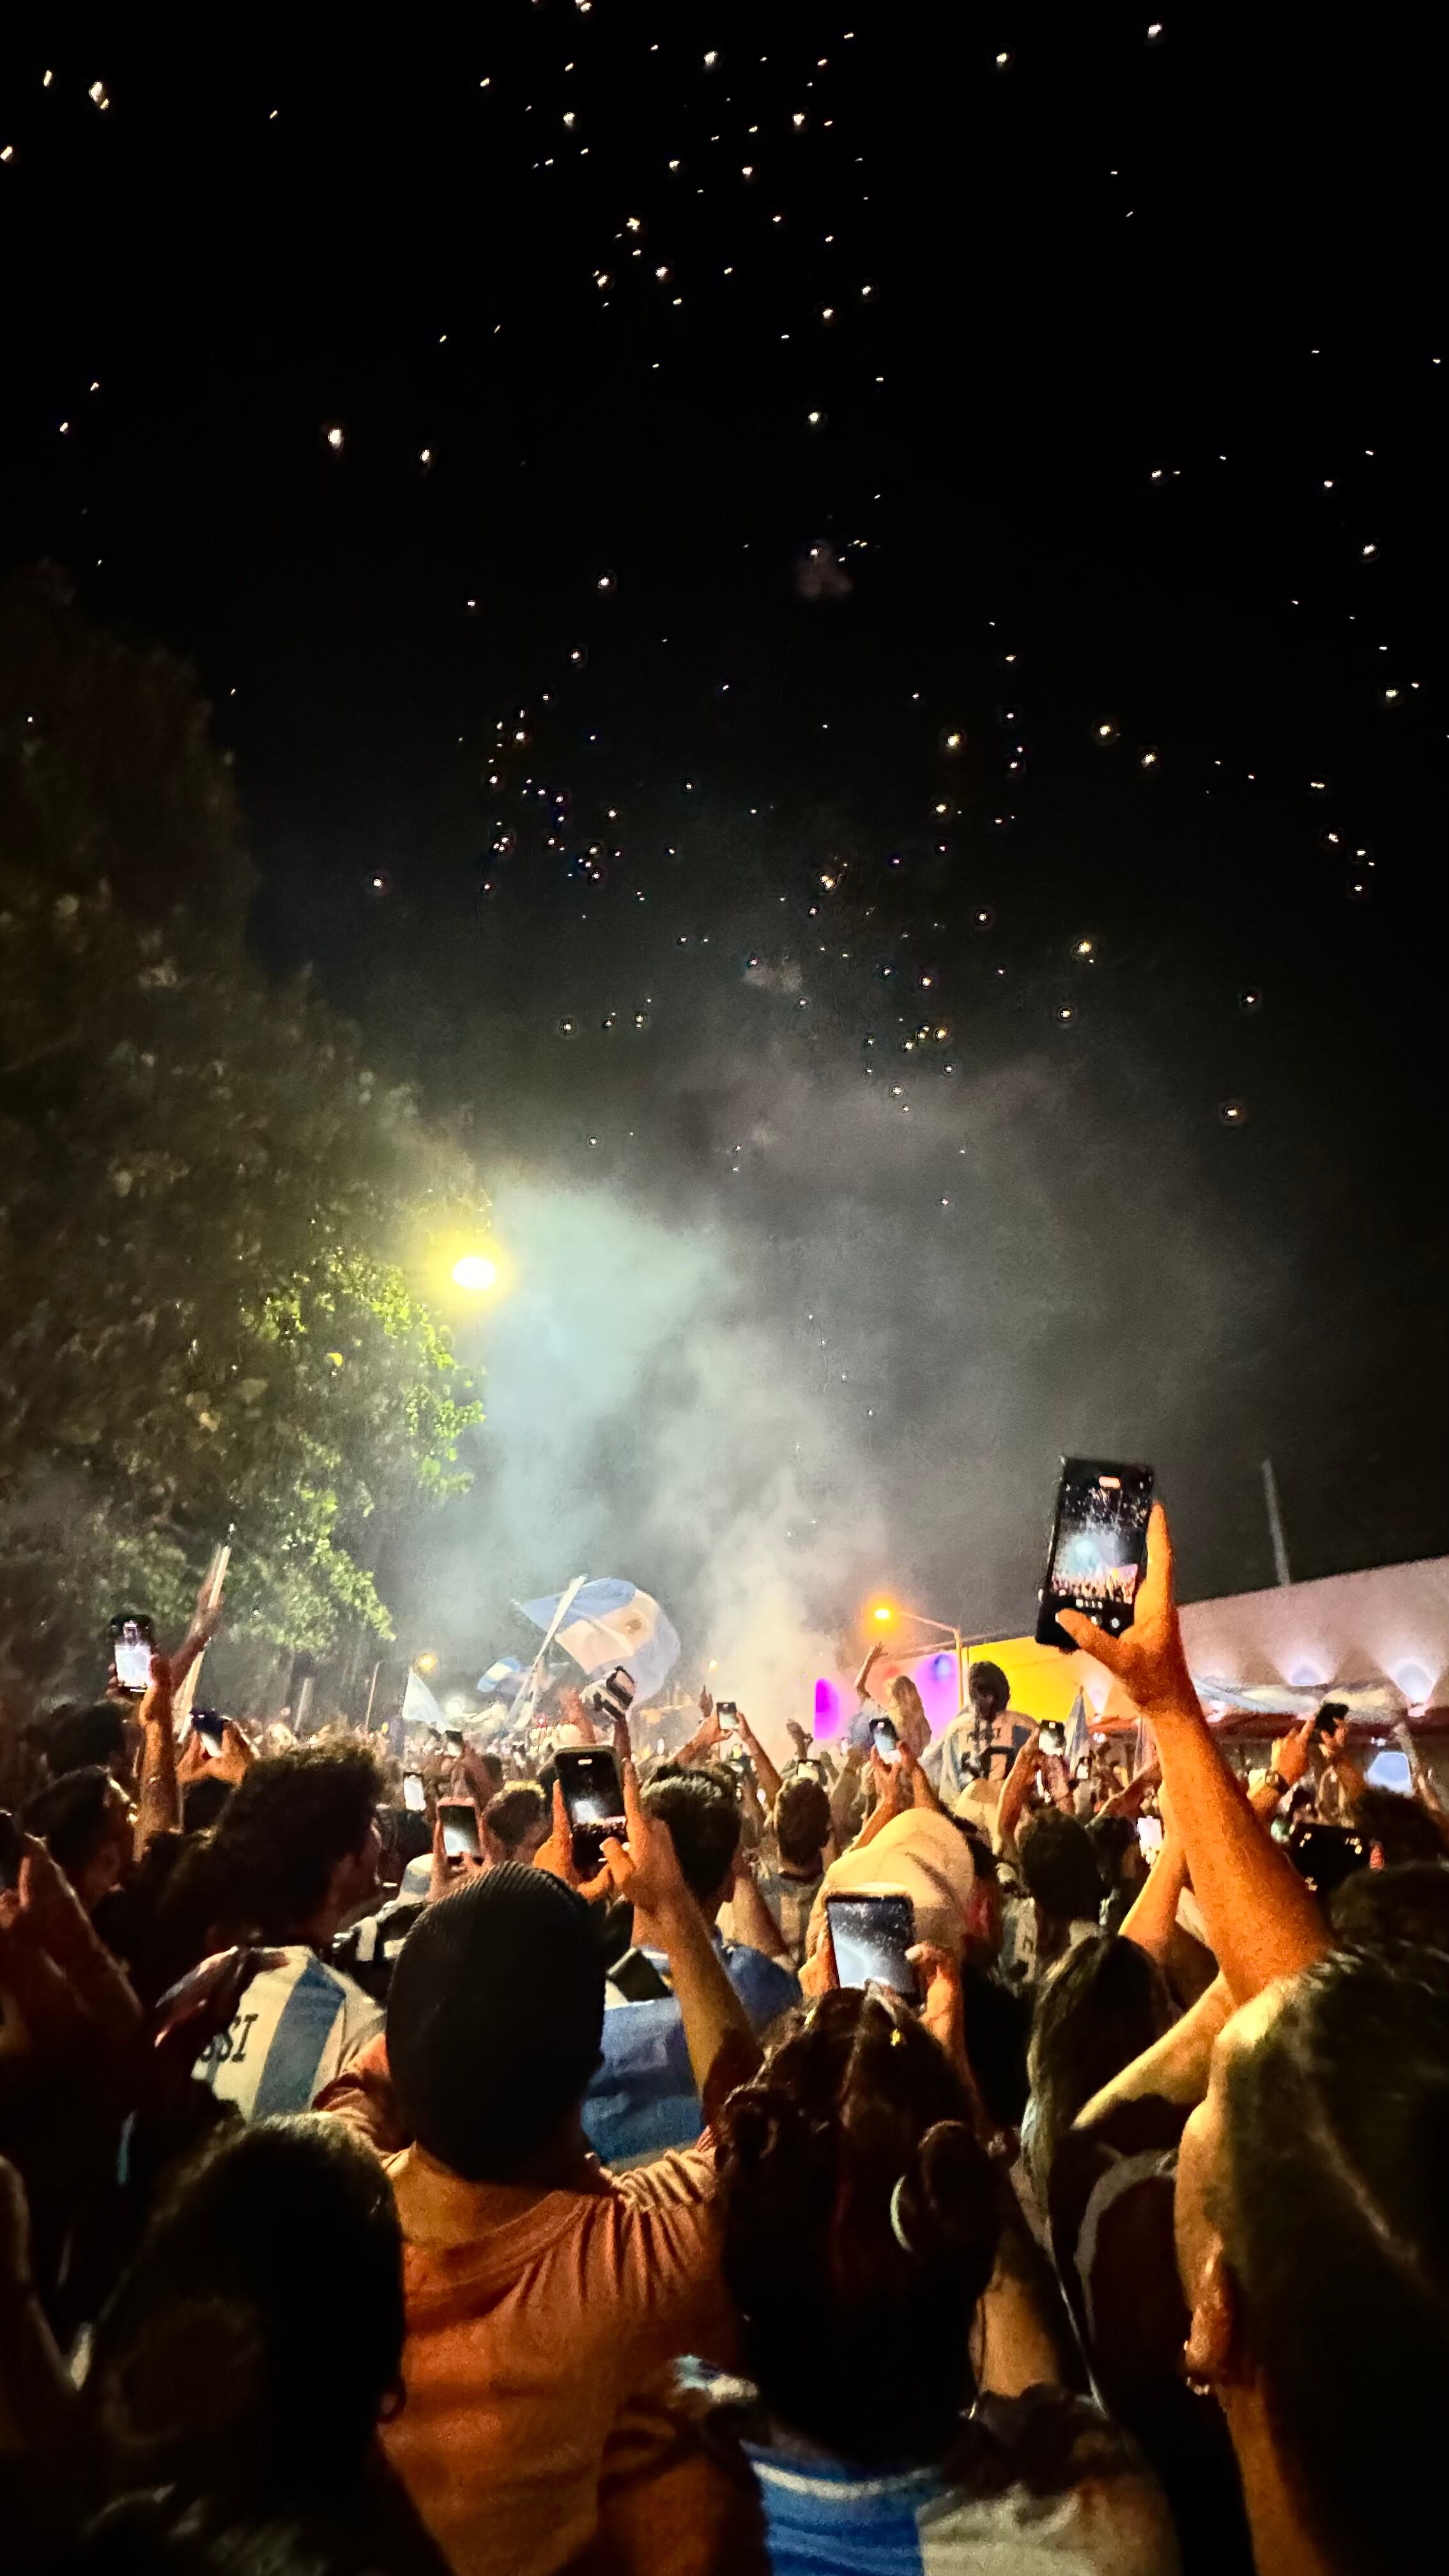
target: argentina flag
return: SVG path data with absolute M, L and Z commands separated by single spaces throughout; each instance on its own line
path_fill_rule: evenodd
M 621 1664 L 632 1675 L 640 1703 L 655 1697 L 681 1654 L 679 1636 L 656 1600 L 626 1579 L 605 1577 L 589 1580 L 579 1588 L 557 1630 L 557 1641 L 590 1678 Z M 540 1629 L 549 1631 L 563 1596 L 552 1595 L 514 1605 Z

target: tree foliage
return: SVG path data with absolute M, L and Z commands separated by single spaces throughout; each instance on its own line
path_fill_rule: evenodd
M 232 785 L 193 678 L 166 654 L 129 648 L 85 626 L 52 578 L 32 575 L 0 594 L 0 1671 L 48 1685 L 95 1670 L 100 1623 L 122 1603 L 180 1623 L 215 1539 L 237 1523 L 232 1613 L 256 1641 L 325 1650 L 347 1625 L 391 1634 L 368 1562 L 369 1523 L 456 1488 L 459 1438 L 479 1415 L 418 1281 L 430 1239 L 477 1209 L 476 1182 L 461 1152 L 426 1128 L 410 1096 L 375 1080 L 356 1042 L 302 981 L 280 990 L 263 978 L 244 945 L 250 878 Z

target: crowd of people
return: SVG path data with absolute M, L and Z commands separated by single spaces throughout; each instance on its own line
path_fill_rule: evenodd
M 700 1708 L 687 1740 L 645 1756 L 650 1723 L 556 1692 L 549 1730 L 489 1751 L 438 1735 L 388 1751 L 358 1733 L 269 1746 L 243 1724 L 177 1725 L 175 1700 L 216 1619 L 208 1608 L 141 1697 L 60 1711 L 32 1731 L 35 1779 L 0 1833 L 0 2548 L 6 2569 L 235 2576 L 1111 2576 L 1397 2576 L 1433 2525 L 1428 2468 L 1449 2390 L 1449 1821 L 1418 1758 L 1407 1794 L 1371 1785 L 1342 1708 L 1316 1711 L 1243 1778 L 1198 1704 L 1180 1642 L 1167 1523 L 1157 1509 L 1133 1624 L 1115 1638 L 1063 1614 L 1139 1715 L 1137 1738 L 1097 1734 L 1079 1758 L 1018 1710 L 996 1665 L 972 1664 L 969 1704 L 936 1740 L 906 1674 L 875 1701 L 868 1658 L 855 1720 L 828 1746 L 784 1714 Z M 569 1752 L 591 1743 L 618 1761 L 623 1830 L 590 1840 L 569 1816 Z M 903 1963 L 852 1985 L 838 1927 L 872 1897 L 909 1928 Z

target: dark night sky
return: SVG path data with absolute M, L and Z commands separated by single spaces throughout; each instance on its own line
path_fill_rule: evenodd
M 437 18 L 234 7 L 10 12 L 0 49 L 0 218 L 6 290 L 0 569 L 48 555 L 74 568 L 88 610 L 193 658 L 233 751 L 260 876 L 255 937 L 278 967 L 306 960 L 386 1062 L 463 1117 L 520 1257 L 520 1294 L 481 1339 L 492 1417 L 475 1498 L 393 1572 L 402 1614 L 490 1645 L 507 1594 L 589 1567 L 633 1574 L 708 1621 L 735 1615 L 707 1569 L 747 1525 L 798 1561 L 800 1617 L 829 1625 L 879 1572 L 975 1628 L 1028 1617 L 1057 1449 L 1156 1458 L 1196 1594 L 1271 1580 L 1256 1462 L 1273 1453 L 1303 1574 L 1445 1547 L 1440 949 L 1444 376 L 1427 26 L 1232 10 L 1097 7 L 696 9 L 501 0 L 462 37 Z M 562 1517 L 579 1565 L 547 1557 Z

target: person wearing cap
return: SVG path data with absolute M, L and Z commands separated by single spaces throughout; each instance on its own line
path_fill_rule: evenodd
M 566 1831 L 529 1868 L 512 1863 L 473 1876 L 430 1908 L 406 1941 L 391 1981 L 384 2037 L 363 2053 L 318 2106 L 349 2120 L 386 2156 L 403 2233 L 407 2335 L 403 2364 L 405 2403 L 383 2435 L 390 2458 L 456 2576 L 549 2576 L 597 2540 L 601 2513 L 628 2513 L 637 2534 L 644 2495 L 677 2479 L 663 2373 L 685 2351 L 729 2363 L 736 2332 L 720 2274 L 711 2143 L 668 2155 L 640 2174 L 607 2175 L 586 2149 L 582 2101 L 601 2052 L 605 1972 L 589 1906 L 569 1883 Z M 605 1845 L 606 1885 L 648 1918 L 664 1948 L 696 2084 L 747 2074 L 758 2059 L 744 2013 L 681 1871 L 667 1824 L 644 1813 L 631 1766 L 624 1771 L 628 1843 Z
M 844 1853 L 826 1872 L 812 1917 L 809 1946 L 813 1954 L 823 1933 L 826 1901 L 835 1894 L 901 1893 L 912 1901 L 916 1940 L 940 1949 L 959 1962 L 970 1943 L 986 1941 L 991 1893 L 978 1879 L 970 1841 L 944 1814 L 922 1806 L 910 1806 L 893 1817 L 870 1839 Z

